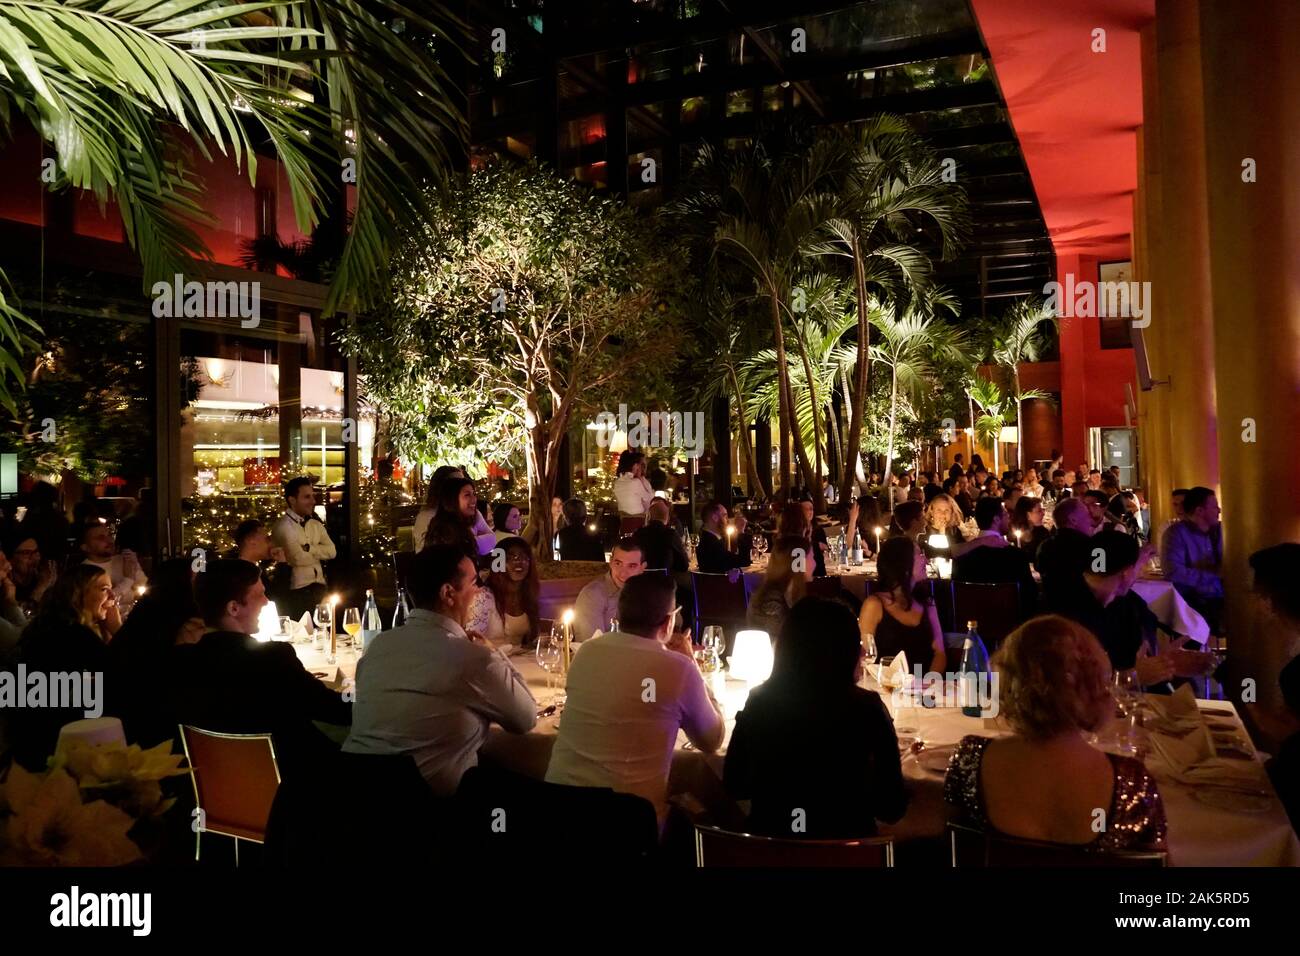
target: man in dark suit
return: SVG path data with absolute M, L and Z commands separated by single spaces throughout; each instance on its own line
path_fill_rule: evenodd
M 647 569 L 666 569 L 674 574 L 688 571 L 688 562 L 684 548 L 680 539 L 670 526 L 671 510 L 667 500 L 657 497 L 648 507 L 646 513 L 646 523 L 631 536 L 640 545 Z
M 727 509 L 720 501 L 711 500 L 705 504 L 701 514 L 702 525 L 696 554 L 698 571 L 705 573 L 726 573 L 734 569 L 747 567 L 752 563 L 751 556 L 752 536 L 745 533 L 746 519 L 738 515 L 733 521 L 735 529 L 735 551 L 730 550 L 726 539 Z
M 267 602 L 257 566 L 235 559 L 210 562 L 197 577 L 195 588 L 199 611 L 210 629 L 197 643 L 173 649 L 170 685 L 173 711 L 181 723 L 225 733 L 271 733 L 282 775 L 288 777 L 339 750 L 311 721 L 350 726 L 352 705 L 305 670 L 289 642 L 259 642 L 250 635 L 256 630 L 259 613 Z
M 604 563 L 606 559 L 602 540 L 587 528 L 587 509 L 584 501 L 577 498 L 570 498 L 563 506 L 563 513 L 566 525 L 556 533 L 559 544 L 558 560 L 571 561 L 593 561 Z
M 1010 545 L 1005 536 L 1009 523 L 1009 516 L 1000 499 L 991 496 L 979 499 L 975 506 L 975 516 L 980 532 L 976 538 L 966 544 L 954 561 L 953 580 L 980 583 L 994 583 L 1013 582 L 1018 584 L 1022 617 L 1029 617 L 1035 612 L 1037 603 L 1037 587 L 1033 578 L 1029 556 L 1025 551 Z

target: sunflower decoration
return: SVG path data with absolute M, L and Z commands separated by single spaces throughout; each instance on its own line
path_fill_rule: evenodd
M 127 834 L 136 821 L 129 813 L 101 799 L 84 802 L 77 781 L 64 769 L 50 770 L 42 774 L 33 774 L 14 763 L 0 787 L 0 865 L 23 866 L 121 866 L 141 859 L 141 851 Z

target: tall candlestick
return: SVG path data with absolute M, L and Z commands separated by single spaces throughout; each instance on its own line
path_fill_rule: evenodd
M 571 659 L 572 627 L 574 612 L 572 608 L 564 610 L 562 617 L 562 625 L 563 645 L 562 656 L 564 669 L 564 673 L 567 675 Z
M 733 545 L 733 538 L 736 532 L 735 526 L 731 524 L 726 525 L 727 543 L 728 550 L 731 550 Z
M 1023 533 L 1021 529 L 1016 529 L 1014 533 L 1016 540 L 1016 544 L 1018 548 L 1021 546 L 1021 539 Z
M 329 600 L 330 610 L 330 657 L 331 661 L 336 660 L 336 641 L 335 618 L 335 610 L 336 606 L 339 602 L 339 596 L 336 594 L 330 596 Z
M 876 554 L 879 555 L 880 551 L 881 537 L 883 532 L 883 528 L 879 526 L 874 528 L 874 533 L 876 541 Z

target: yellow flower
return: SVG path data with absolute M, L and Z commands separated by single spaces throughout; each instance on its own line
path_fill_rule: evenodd
M 58 768 L 43 775 L 31 774 L 16 764 L 11 766 L 0 801 L 12 813 L 5 822 L 5 846 L 0 862 L 9 865 L 62 866 L 119 866 L 141 858 L 141 852 L 127 834 L 134 822 L 128 814 L 100 800 L 83 805 L 77 784 L 67 772 Z
M 129 782 L 156 781 L 169 777 L 189 773 L 189 769 L 179 767 L 184 755 L 171 753 L 171 742 L 166 741 L 145 751 L 136 744 L 128 746 L 118 743 L 96 745 L 77 740 L 63 740 L 50 763 L 51 768 L 64 768 L 84 787 L 99 787 Z

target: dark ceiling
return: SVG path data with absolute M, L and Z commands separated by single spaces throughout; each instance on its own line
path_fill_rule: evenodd
M 685 164 L 701 142 L 725 143 L 751 135 L 763 114 L 796 109 L 818 123 L 850 123 L 880 111 L 905 115 L 945 158 L 952 157 L 973 204 L 974 235 L 957 259 L 938 264 L 939 278 L 963 300 L 967 313 L 1002 312 L 1004 297 L 1039 293 L 1055 272 L 1051 242 L 992 66 L 967 0 L 874 0 L 853 4 L 792 0 L 611 0 L 511 0 L 471 4 L 468 12 L 482 56 L 469 84 L 471 135 L 477 150 L 540 158 L 575 178 L 627 196 L 635 204 L 656 204 L 671 195 Z M 642 182 L 642 159 L 655 158 L 655 183 Z

